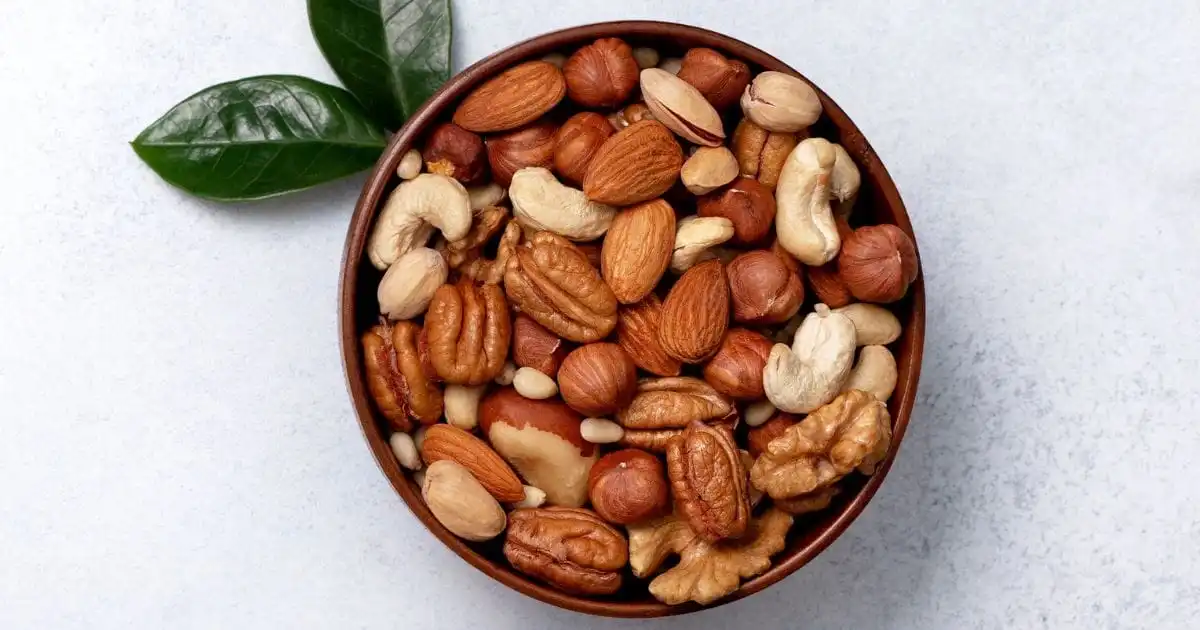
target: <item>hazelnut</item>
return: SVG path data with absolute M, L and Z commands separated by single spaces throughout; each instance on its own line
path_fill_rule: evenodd
M 669 494 L 664 466 L 658 458 L 647 452 L 635 449 L 626 449 L 605 455 L 592 468 L 588 479 L 589 498 L 595 511 L 603 518 L 611 523 L 626 525 L 663 515 L 669 510 Z
M 693 85 L 716 109 L 721 110 L 737 102 L 750 81 L 751 73 L 748 65 L 739 60 L 731 60 L 715 50 L 701 47 L 691 49 L 684 55 L 677 77 Z
M 747 443 L 751 456 L 757 457 L 766 450 L 768 444 L 773 440 L 781 436 L 791 426 L 799 421 L 796 416 L 785 412 L 778 412 L 762 425 L 750 429 L 747 434 Z
M 571 352 L 563 362 L 558 374 L 559 386 L 563 400 L 573 409 L 587 416 L 601 416 L 613 413 L 629 404 L 637 392 L 637 369 L 632 360 L 619 345 L 605 342 L 586 344 Z
M 801 264 L 795 257 L 782 246 L 777 237 L 773 242 L 770 251 L 778 257 L 792 273 L 802 276 Z
M 488 138 L 486 142 L 487 156 L 495 181 L 505 187 L 511 184 L 512 176 L 516 171 L 526 167 L 537 167 L 550 168 L 553 163 L 555 144 L 556 125 L 550 121 L 542 120 L 521 129 Z
M 484 143 L 480 136 L 453 123 L 445 123 L 435 128 L 431 133 L 422 152 L 422 156 L 430 173 L 444 175 L 455 179 L 464 184 L 476 183 L 483 179 L 487 165 Z
M 643 120 L 656 120 L 653 114 L 645 103 L 633 103 L 621 110 L 609 116 L 608 120 L 613 128 L 618 131 Z
M 839 276 L 856 299 L 866 302 L 886 303 L 896 301 L 904 297 L 918 273 L 918 263 L 915 246 L 910 238 L 898 227 L 884 224 L 857 229 L 843 244 L 838 259 Z
M 698 199 L 697 214 L 702 217 L 726 217 L 733 223 L 734 233 L 731 243 L 745 246 L 756 245 L 765 239 L 770 233 L 776 212 L 776 203 L 771 191 L 754 179 L 739 177 L 729 186 L 721 190 L 703 196 Z
M 790 133 L 770 132 L 747 119 L 742 119 L 734 133 L 732 143 L 733 151 L 738 160 L 742 175 L 756 179 L 769 190 L 774 190 L 787 158 L 799 142 L 798 134 Z
M 842 279 L 838 271 L 838 263 L 834 261 L 818 267 L 809 267 L 807 275 L 808 284 L 815 296 L 816 300 L 832 308 L 840 308 L 854 302 L 854 297 Z
M 552 378 L 556 377 L 560 366 L 570 350 L 569 344 L 548 330 L 525 313 L 520 313 L 514 318 L 512 337 L 512 355 L 514 363 L 519 367 L 530 367 L 543 373 Z
M 798 275 L 792 273 L 776 255 L 767 250 L 756 250 L 739 255 L 727 268 L 734 317 L 737 322 L 752 324 L 779 324 L 786 321 L 798 312 L 804 297 L 803 285 Z
M 743 328 L 732 328 L 726 334 L 716 354 L 705 366 L 703 372 L 704 379 L 717 391 L 733 398 L 744 400 L 756 400 L 764 397 L 763 372 L 774 343 L 763 335 Z
M 587 169 L 600 146 L 614 133 L 613 127 L 605 117 L 593 112 L 581 112 L 568 119 L 555 135 L 553 162 L 554 168 L 562 177 L 577 183 L 582 182 Z
M 569 98 L 584 107 L 603 108 L 616 107 L 626 100 L 638 83 L 640 69 L 631 47 L 620 39 L 604 38 L 580 49 L 568 58 L 563 68 Z

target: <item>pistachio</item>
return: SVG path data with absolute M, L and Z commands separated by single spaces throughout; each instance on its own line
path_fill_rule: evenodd
M 658 68 L 649 68 L 642 71 L 640 76 L 641 88 L 646 104 L 657 119 L 678 135 L 695 144 L 716 147 L 722 144 L 725 134 L 720 117 L 714 108 L 696 88 L 669 72 Z

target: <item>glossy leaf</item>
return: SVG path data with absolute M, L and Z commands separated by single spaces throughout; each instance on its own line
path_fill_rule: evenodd
M 217 200 L 245 200 L 267 197 L 315 186 L 372 167 L 387 143 L 384 131 L 372 121 L 360 104 L 345 90 L 299 76 L 259 76 L 213 86 L 187 98 L 142 132 L 131 144 L 139 157 L 168 182 L 195 195 Z
M 450 0 L 308 0 L 310 24 L 315 38 L 325 57 L 341 81 L 366 107 L 381 124 L 392 130 L 398 129 L 450 76 L 452 31 Z

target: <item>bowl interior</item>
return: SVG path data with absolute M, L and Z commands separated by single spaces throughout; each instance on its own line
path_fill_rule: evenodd
M 420 146 L 426 132 L 436 123 L 449 119 L 457 103 L 484 80 L 515 64 L 553 52 L 567 53 L 599 37 L 619 37 L 634 45 L 654 46 L 664 57 L 681 55 L 687 48 L 706 46 L 747 62 L 756 73 L 765 69 L 800 74 L 765 52 L 734 39 L 707 30 L 662 22 L 612 22 L 574 28 L 543 35 L 500 51 L 456 75 L 396 135 L 369 177 L 352 218 L 343 259 L 339 300 L 341 346 L 348 385 L 365 437 L 381 468 L 413 513 L 444 543 L 471 564 L 510 587 L 547 603 L 586 613 L 625 617 L 651 617 L 685 613 L 699 608 L 693 605 L 667 606 L 656 601 L 646 590 L 646 582 L 626 574 L 625 587 L 612 597 L 582 597 L 569 595 L 513 572 L 501 554 L 503 536 L 482 545 L 462 541 L 442 527 L 424 505 L 417 487 L 398 465 L 389 448 L 387 424 L 376 416 L 366 390 L 359 336 L 378 320 L 376 287 L 382 275 L 365 259 L 364 248 L 371 224 L 385 198 L 399 182 L 394 172 L 406 150 Z M 820 553 L 857 517 L 883 481 L 905 433 L 916 392 L 924 335 L 924 280 L 919 276 L 904 300 L 891 306 L 905 327 L 902 337 L 892 345 L 900 371 L 897 386 L 889 405 L 894 435 L 889 455 L 876 474 L 868 479 L 855 474 L 843 481 L 843 490 L 830 508 L 816 514 L 798 517 L 791 531 L 785 551 L 776 556 L 769 571 L 743 583 L 741 588 L 714 606 L 748 596 L 782 579 Z M 897 225 L 912 237 L 911 224 L 893 182 L 869 144 L 843 111 L 818 88 L 825 112 L 812 134 L 843 144 L 862 171 L 862 186 L 852 220 L 854 225 L 884 223 Z

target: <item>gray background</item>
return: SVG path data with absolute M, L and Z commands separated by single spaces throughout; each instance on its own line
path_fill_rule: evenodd
M 523 38 L 557 27 L 615 18 L 673 18 L 725 31 L 771 51 L 824 87 L 853 116 L 889 167 L 904 195 L 920 240 L 929 298 L 926 362 L 911 430 L 887 484 L 847 534 L 807 568 L 757 597 L 715 610 L 646 627 L 849 628 L 1186 628 L 1200 615 L 1200 491 L 1193 460 L 1200 446 L 1198 278 L 1200 274 L 1200 6 L 1193 0 L 1152 2 L 998 1 L 600 2 L 589 0 L 455 1 L 457 67 Z M 276 201 L 228 208 L 187 198 L 158 180 L 124 144 L 174 102 L 210 83 L 259 73 L 292 72 L 333 80 L 308 31 L 303 1 L 136 0 L 8 2 L 0 10 L 0 119 L 5 125 L 0 178 L 0 628 L 525 628 L 629 626 L 552 609 L 501 587 L 451 554 L 408 513 L 370 459 L 345 396 L 335 332 L 335 289 L 344 231 L 361 178 Z

